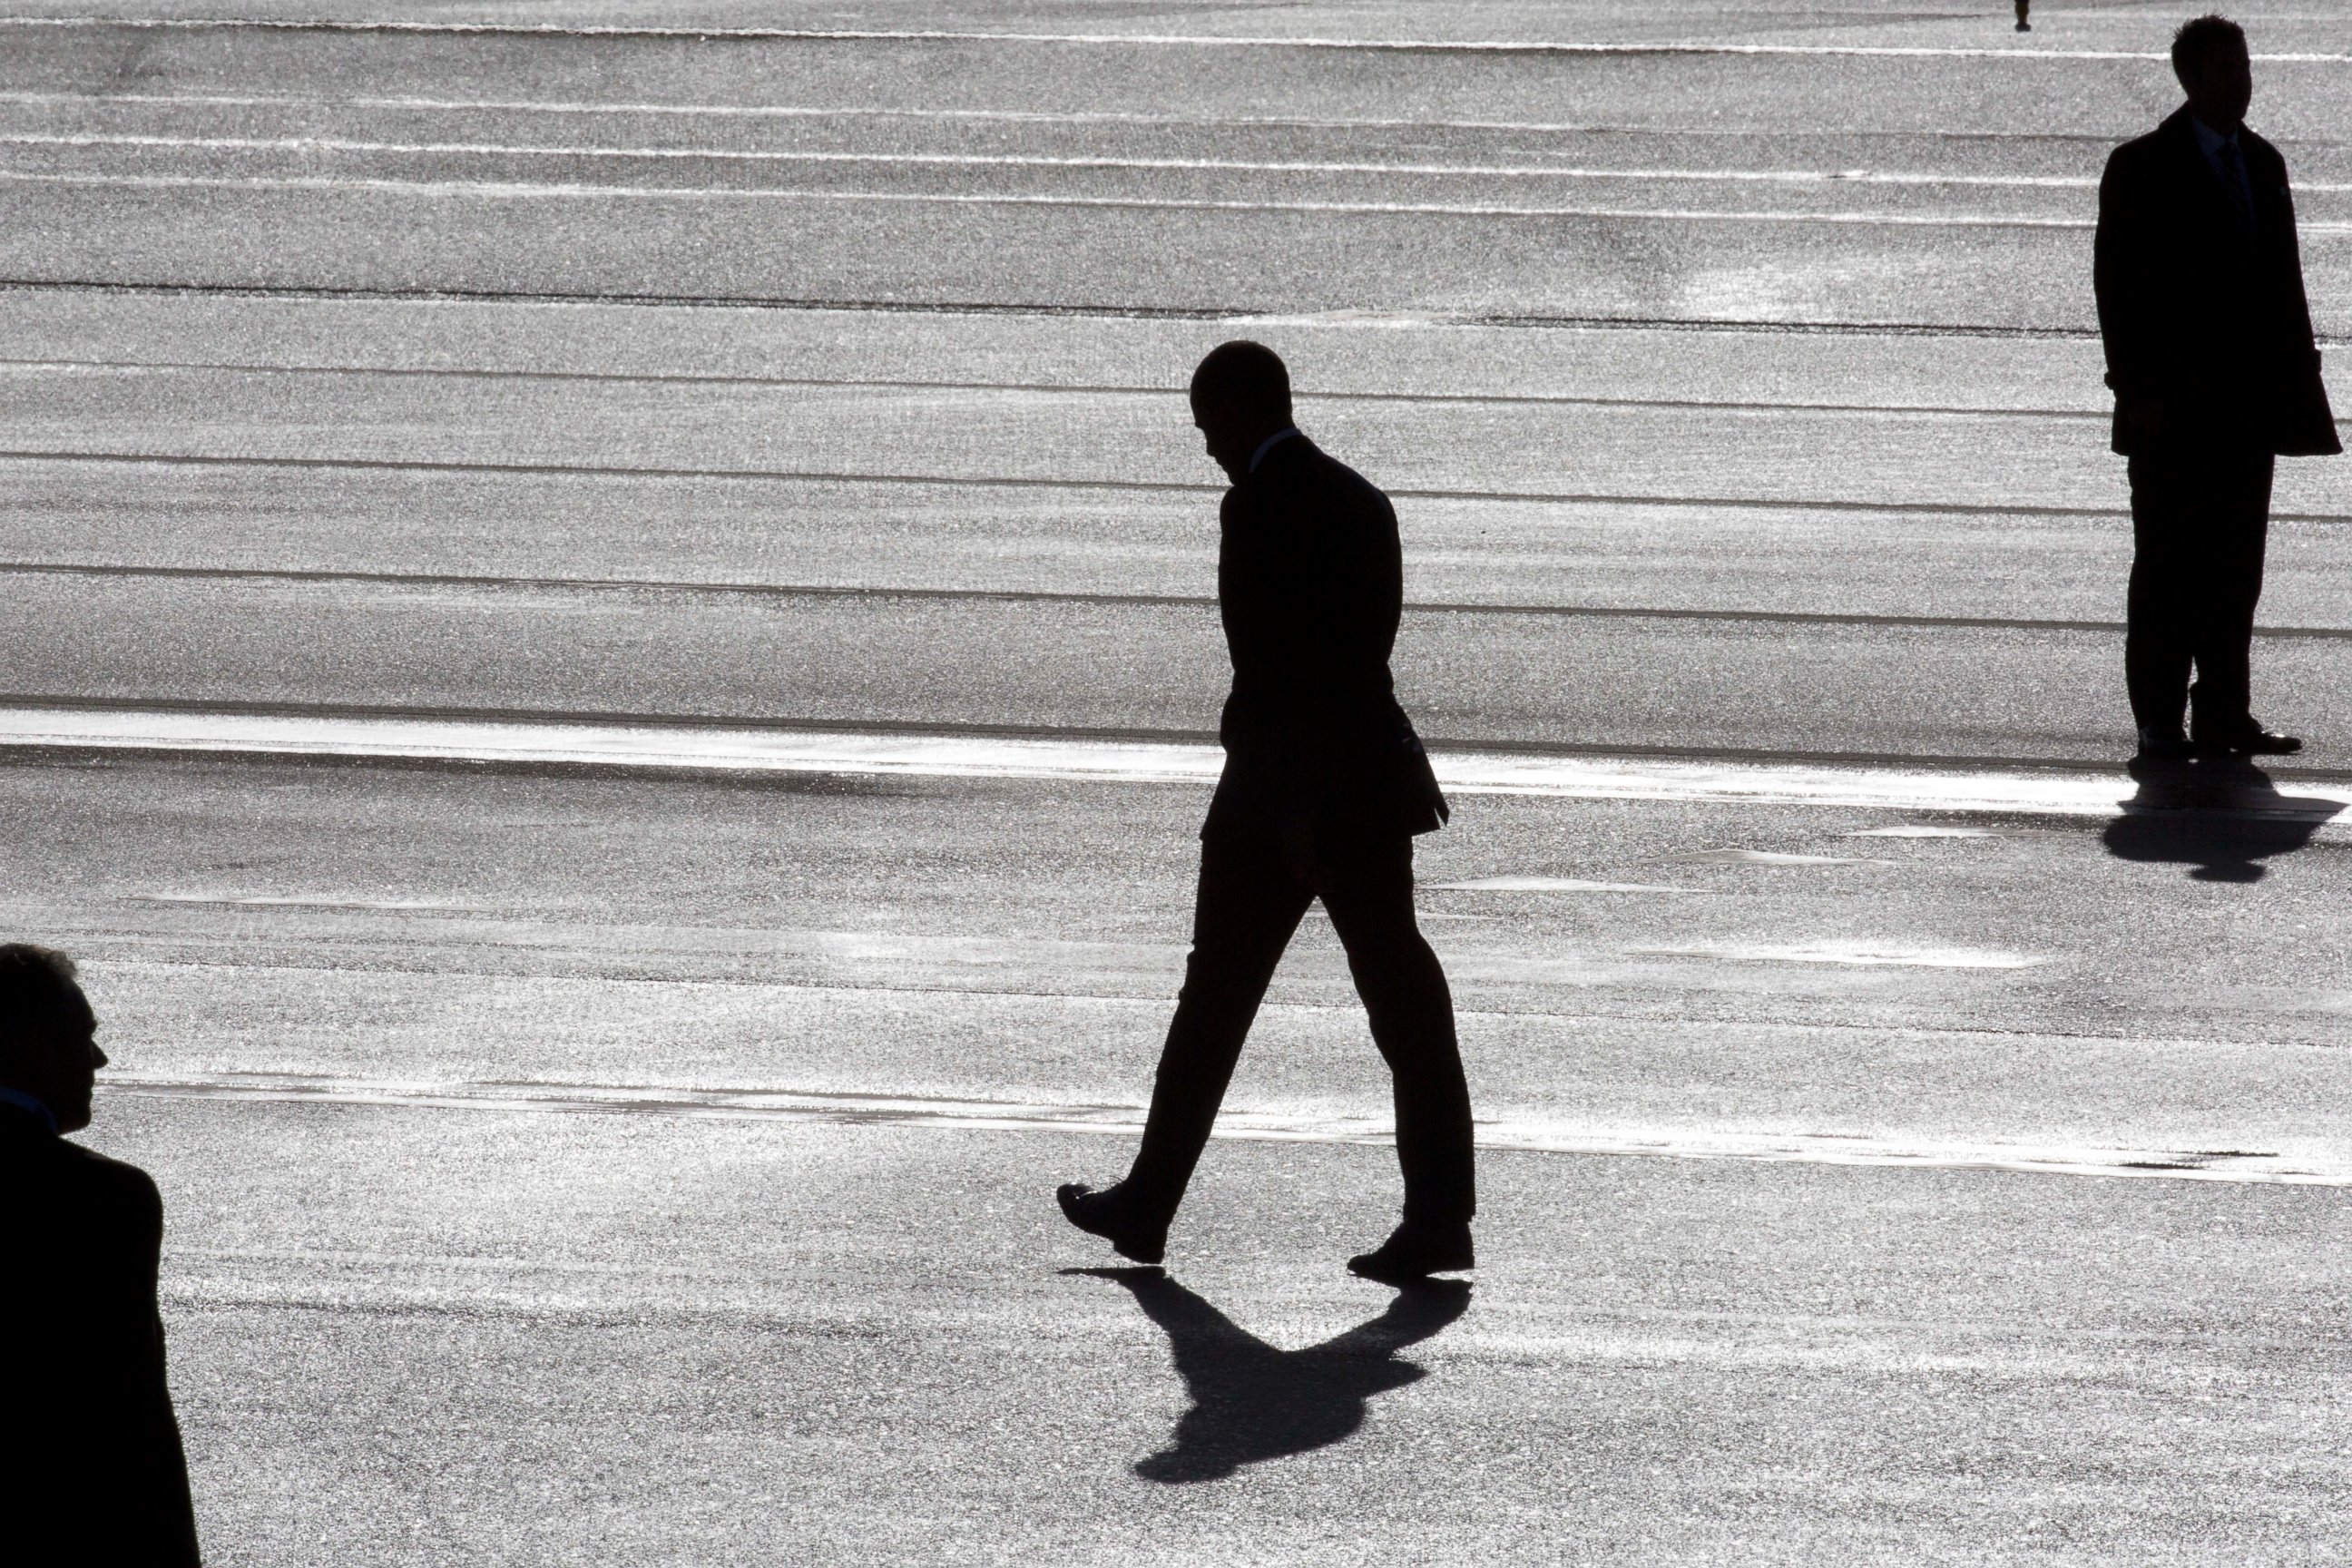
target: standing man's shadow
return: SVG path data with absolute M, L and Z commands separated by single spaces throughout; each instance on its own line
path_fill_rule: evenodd
M 1400 1349 L 1435 1335 L 1468 1310 L 1472 1292 L 1466 1282 L 1432 1281 L 1402 1290 L 1381 1314 L 1320 1344 L 1285 1352 L 1256 1339 L 1157 1268 L 1108 1268 L 1065 1270 L 1121 1283 L 1170 1338 L 1172 1359 L 1192 1402 L 1161 1450 L 1136 1463 L 1135 1474 L 1165 1484 L 1194 1482 L 1230 1477 L 1243 1466 L 1297 1454 L 1342 1441 L 1361 1427 L 1370 1398 L 1426 1376 L 1425 1368 L 1395 1357 Z
M 2139 790 L 2102 834 L 2108 851 L 2123 859 L 2189 864 L 2194 879 L 2250 883 L 2265 876 L 2263 859 L 2305 848 L 2320 828 L 2346 809 L 2340 803 L 2318 797 L 2282 795 L 2263 770 L 2236 758 L 2209 758 L 2183 763 L 2135 763 L 2132 770 Z

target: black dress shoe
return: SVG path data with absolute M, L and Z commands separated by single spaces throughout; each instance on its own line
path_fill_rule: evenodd
M 2138 727 L 2138 758 L 2158 762 L 2184 762 L 2196 755 L 2199 748 L 2192 745 L 2179 724 L 2167 726 L 2145 725 Z
M 1432 1274 L 1475 1268 L 1475 1257 L 1469 1226 L 1466 1222 L 1447 1226 L 1401 1225 L 1384 1244 L 1374 1251 L 1355 1256 L 1349 1260 L 1348 1268 L 1360 1276 L 1392 1285 L 1407 1285 L 1425 1279 Z
M 1117 1254 L 1140 1263 L 1157 1265 L 1163 1260 L 1167 1226 L 1164 1221 L 1156 1224 L 1141 1221 L 1128 1213 L 1118 1186 L 1097 1191 L 1083 1184 L 1066 1184 L 1057 1188 L 1056 1198 L 1065 1217 L 1076 1227 L 1109 1240 Z
M 2247 727 L 2223 731 L 2219 736 L 2200 732 L 2193 741 L 2198 751 L 2209 755 L 2292 755 L 2303 750 L 2301 738 L 2266 731 L 2258 724 L 2250 723 Z

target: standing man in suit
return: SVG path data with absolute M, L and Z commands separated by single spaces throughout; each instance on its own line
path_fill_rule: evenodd
M 1470 1225 L 1475 1208 L 1471 1112 L 1444 970 L 1417 929 L 1412 896 L 1412 837 L 1441 826 L 1448 811 L 1418 737 L 1394 697 L 1389 659 L 1402 608 L 1401 546 L 1394 510 L 1381 490 L 1318 447 L 1293 425 L 1287 367 L 1264 345 L 1234 341 L 1206 355 L 1191 381 L 1191 407 L 1210 455 L 1234 481 L 1222 504 L 1218 600 L 1234 677 L 1220 728 L 1227 761 L 1204 823 L 1192 952 L 1159 1069 L 1144 1136 L 1126 1181 L 1105 1190 L 1066 1184 L 1056 1194 L 1066 1218 L 1135 1260 L 1156 1264 L 1265 991 L 1298 921 L 1319 897 L 1340 940 L 1375 1042 L 1391 1069 L 1404 1193 L 1402 1223 L 1381 1247 L 1349 1260 L 1357 1274 L 1399 1284 L 1474 1266 Z
M 200 1562 L 186 1470 L 167 1383 L 156 1286 L 163 1215 L 156 1186 L 141 1169 L 99 1155 L 60 1136 L 90 1124 L 95 1071 L 108 1060 L 95 1042 L 96 1020 L 65 954 L 24 943 L 0 944 L 0 1194 L 5 1194 L 7 1268 L 0 1292 L 0 1432 L 8 1436 L 0 1479 L 0 1556 L 23 1564 L 107 1564 L 110 1568 L 186 1568 Z
M 2253 87 L 2243 30 L 2217 15 L 2181 26 L 2170 55 L 2188 102 L 2153 131 L 2112 153 L 2101 186 L 2094 278 L 2115 411 L 2112 449 L 2128 458 L 2136 549 L 2127 602 L 2126 678 L 2143 757 L 2174 761 L 2194 754 L 2287 754 L 2301 750 L 2300 739 L 2266 731 L 2252 715 L 2248 676 L 2254 611 L 2260 595 L 2274 457 L 2339 453 L 2303 284 L 2294 210 L 2281 153 L 2242 123 Z

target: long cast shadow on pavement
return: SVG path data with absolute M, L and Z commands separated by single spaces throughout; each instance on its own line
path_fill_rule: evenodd
M 2208 759 L 2182 763 L 2132 765 L 2138 790 L 2102 834 L 2111 854 L 2127 860 L 2189 864 L 2191 879 L 2251 884 L 2265 876 L 2264 859 L 2305 848 L 2323 826 L 2345 810 L 2341 804 L 2325 798 L 2283 795 L 2262 769 L 2239 760 Z
M 1172 1359 L 1192 1401 L 1162 1449 L 1133 1466 L 1139 1478 L 1163 1483 L 1191 1483 L 1229 1477 L 1244 1467 L 1342 1442 L 1362 1426 L 1370 1397 L 1411 1384 L 1426 1375 L 1426 1368 L 1396 1358 L 1398 1350 L 1437 1334 L 1468 1310 L 1472 1292 L 1466 1282 L 1437 1281 L 1402 1290 L 1382 1313 L 1319 1344 L 1285 1352 L 1255 1337 L 1157 1268 L 1068 1268 L 1065 1273 L 1108 1279 L 1128 1289 L 1144 1310 L 1169 1336 Z

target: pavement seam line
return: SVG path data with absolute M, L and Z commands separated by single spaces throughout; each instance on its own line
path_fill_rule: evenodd
M 257 375 L 377 376 L 429 379 L 777 387 L 1153 398 L 1174 402 L 1186 396 L 1182 387 L 1095 383 L 1040 383 L 647 372 L 638 373 L 478 366 L 425 366 L 152 360 L 129 361 L 0 356 L 0 368 L 37 372 L 218 373 Z M 1758 402 L 1690 398 L 1649 398 L 1573 394 L 1487 394 L 1398 391 L 1321 390 L 1294 392 L 1297 402 L 1383 403 L 1519 406 L 1580 406 L 1769 414 L 1924 416 L 1973 418 L 2107 421 L 2111 412 L 2095 408 L 2002 407 L 1950 405 Z
M 931 488 L 1018 489 L 1171 494 L 1223 495 L 1227 486 L 1204 481 L 865 473 L 814 470 L 632 467 L 586 464 L 185 453 L 152 453 L 55 448 L 0 450 L 0 461 L 236 468 L 267 467 L 356 471 L 493 473 L 703 481 L 818 483 Z M 1401 500 L 1525 505 L 1591 505 L 1940 516 L 2126 518 L 2128 508 L 1920 501 L 1875 501 L 1812 498 L 1707 497 L 1607 493 L 1494 491 L 1391 485 L 1385 493 Z M 2273 522 L 2352 523 L 2352 514 L 2273 512 Z
M 341 137 L 169 136 L 141 132 L 0 131 L 0 146 L 209 151 L 369 153 L 762 164 L 873 164 L 922 167 L 1292 174 L 1354 174 L 1411 178 L 1612 180 L 1675 184 L 1707 184 L 2088 191 L 2100 184 L 2092 175 L 2016 174 L 1979 174 L 1889 169 L 1706 169 L 1580 164 L 1502 164 L 1259 160 L 1020 153 L 653 146 L 464 142 L 386 142 Z M 2305 180 L 2295 187 L 2305 195 L 2352 192 L 2352 184 Z
M 0 184 L 118 188 L 366 191 L 502 199 L 690 200 L 712 198 L 740 200 L 1190 212 L 1538 220 L 1817 225 L 1916 228 L 1993 228 L 2088 232 L 2096 226 L 2088 219 L 1990 214 L 1942 215 L 1858 212 L 1549 207 L 1399 203 L 1326 202 L 1028 194 L 885 191 L 740 186 L 658 186 L 566 182 L 421 180 L 377 176 L 135 174 L 0 170 Z M 2297 226 L 2305 234 L 2352 233 L 2352 223 L 2304 222 Z
M 2201 1052 L 2261 1050 L 2333 1055 L 2342 1047 L 2281 1037 L 2234 1038 L 2219 1036 L 2118 1034 L 2022 1026 L 1887 1024 L 1814 1018 L 1765 1019 L 1759 1023 L 1715 1017 L 1681 1017 L 1673 1022 L 1683 1033 L 1766 1030 L 1809 1034 L 1853 1034 L 1976 1044 L 1988 1041 L 2066 1044 Z M 618 973 L 593 977 L 596 984 L 620 988 L 641 986 L 711 991 L 844 994 L 923 998 L 953 997 L 985 1003 L 1028 1001 L 1164 1012 L 1169 1004 L 1165 994 L 1089 992 L 847 980 L 791 980 L 657 976 Z M 85 968 L 112 971 L 152 969 L 346 976 L 353 972 L 337 965 L 279 960 L 161 957 L 142 952 L 90 959 Z M 1505 1008 L 1456 1000 L 1455 1016 L 1492 1026 L 1534 1022 L 1560 1026 L 1631 1025 L 1654 1026 L 1660 1020 L 1651 1012 Z M 1271 996 L 1260 1005 L 1262 1013 L 1360 1016 L 1361 1001 L 1307 1001 Z
M 1143 1106 L 992 1100 L 940 1096 L 525 1082 L 407 1083 L 297 1074 L 134 1075 L 110 1073 L 104 1082 L 110 1092 L 161 1099 L 519 1113 L 646 1115 L 980 1131 L 1066 1132 L 1133 1137 L 1143 1126 Z M 2096 1147 L 2011 1140 L 1879 1137 L 1832 1132 L 1757 1132 L 1651 1128 L 1625 1130 L 1490 1116 L 1477 1124 L 1476 1143 L 1489 1152 L 1653 1157 L 2121 1178 L 2150 1178 L 2272 1185 L 2352 1186 L 2352 1173 L 2305 1168 L 2266 1151 Z M 1385 1147 L 1395 1142 L 1387 1118 L 1227 1109 L 1212 1135 L 1224 1141 Z
M 1698 141 L 1749 141 L 1754 133 L 1694 125 L 1660 127 L 1606 122 L 1242 115 L 1191 116 L 1118 111 L 1064 111 L 866 106 L 523 100 L 341 97 L 202 93 L 66 92 L 0 89 L 0 103 L 88 106 L 92 104 L 210 108 L 289 108 L 441 112 L 746 119 L 886 119 L 1026 124 L 1144 126 L 1183 129 L 1403 130 L 1611 136 L 1636 135 Z M 1849 132 L 1856 140 L 1942 143 L 2079 143 L 2104 149 L 2115 144 L 2111 135 L 2058 131 L 1904 131 L 1900 129 Z M 2340 139 L 2305 136 L 2272 138 L 2278 145 L 2306 148 L 2341 146 Z
M 0 290 L 207 297 L 314 302 L 360 300 L 440 304 L 502 304 L 559 309 L 650 309 L 859 314 L 898 314 L 1299 325 L 1320 327 L 1369 326 L 1389 331 L 1402 324 L 1433 330 L 1665 331 L 1790 335 L 1937 337 L 2097 342 L 2095 326 L 1568 315 L 1521 312 L 1298 311 L 1255 306 L 1187 306 L 968 300 L 855 300 L 744 295 L 727 296 L 423 287 L 341 286 L 205 281 L 0 277 Z M 2321 334 L 2322 346 L 2337 346 L 2345 340 Z

